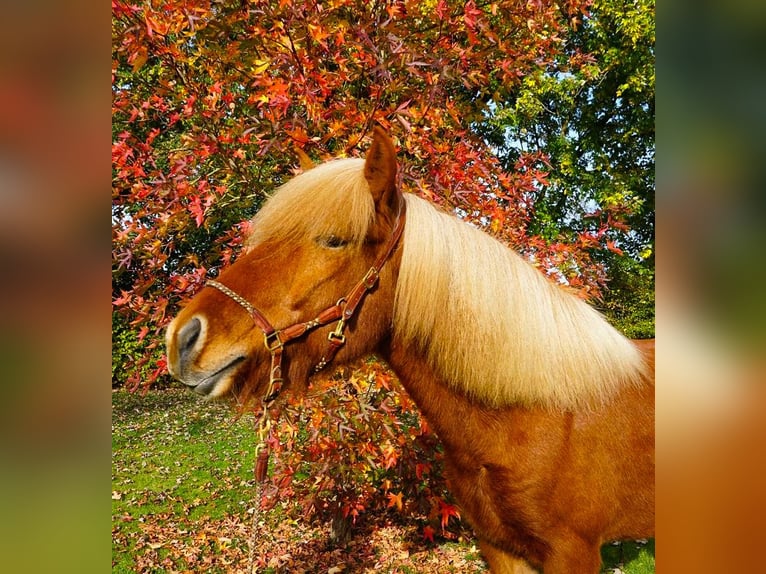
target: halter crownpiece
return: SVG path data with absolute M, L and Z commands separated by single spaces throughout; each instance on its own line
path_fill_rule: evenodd
M 346 340 L 344 333 L 345 327 L 368 292 L 374 288 L 379 278 L 382 268 L 393 252 L 401 237 L 404 228 L 406 216 L 405 204 L 402 199 L 395 224 L 385 249 L 365 275 L 352 289 L 347 295 L 309 321 L 297 323 L 281 329 L 277 330 L 257 308 L 240 295 L 225 285 L 215 280 L 207 280 L 206 285 L 215 288 L 240 305 L 249 315 L 264 334 L 264 346 L 270 354 L 271 360 L 268 388 L 262 402 L 267 409 L 278 397 L 284 382 L 282 375 L 282 362 L 284 345 L 304 335 L 315 328 L 337 321 L 337 327 L 328 334 L 328 349 L 314 369 L 315 374 L 326 367 L 335 357 Z

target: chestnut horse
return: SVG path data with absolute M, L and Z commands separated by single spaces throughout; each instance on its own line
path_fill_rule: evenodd
M 541 274 L 517 254 L 484 233 L 398 188 L 395 149 L 385 132 L 377 127 L 366 159 L 342 159 L 326 162 L 288 181 L 264 205 L 253 221 L 253 231 L 240 258 L 191 300 L 166 330 L 169 371 L 203 396 L 275 397 L 283 383 L 304 390 L 313 371 L 329 362 L 343 363 L 373 352 L 386 359 L 444 444 L 450 487 L 474 529 L 492 573 L 542 571 L 546 574 L 588 574 L 600 571 L 600 546 L 606 541 L 654 536 L 654 341 L 631 342 L 616 331 L 594 309 Z

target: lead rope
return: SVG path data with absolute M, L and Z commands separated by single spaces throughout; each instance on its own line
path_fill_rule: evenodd
M 267 400 L 273 395 L 274 380 L 272 380 L 262 402 L 262 411 L 255 421 L 256 434 L 259 439 L 255 449 L 254 475 L 255 481 L 255 497 L 251 525 L 251 535 L 249 543 L 248 572 L 252 574 L 257 573 L 255 559 L 257 537 L 259 529 L 259 521 L 263 512 L 262 504 L 263 498 L 263 487 L 268 478 L 269 448 L 269 441 L 272 431 L 272 425 L 270 408 L 275 399 Z

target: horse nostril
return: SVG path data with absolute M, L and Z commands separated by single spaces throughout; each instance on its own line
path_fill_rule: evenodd
M 201 323 L 199 319 L 194 318 L 182 327 L 178 334 L 178 343 L 179 355 L 182 360 L 186 359 L 191 350 L 198 339 L 201 331 Z

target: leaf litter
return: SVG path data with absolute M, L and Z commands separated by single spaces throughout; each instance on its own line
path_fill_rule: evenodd
M 200 404 L 194 397 L 178 396 L 177 391 L 164 391 L 141 397 L 120 391 L 113 395 L 112 532 L 112 559 L 114 572 L 249 572 L 249 545 L 252 535 L 253 488 L 250 447 L 241 443 L 244 431 L 231 421 L 231 413 L 225 405 Z M 341 545 L 332 542 L 330 525 L 314 519 L 291 519 L 290 500 L 284 500 L 262 515 L 257 527 L 255 561 L 258 572 L 320 573 L 417 572 L 425 574 L 451 572 L 471 573 L 488 571 L 469 533 L 454 542 L 437 537 L 435 542 L 423 537 L 423 522 L 403 517 L 391 509 L 368 513 L 352 527 L 350 541 Z M 221 436 L 216 440 L 232 442 L 231 447 L 201 453 L 194 450 L 194 440 L 210 441 L 214 427 Z M 162 455 L 173 443 L 186 441 L 190 452 L 174 453 L 175 462 Z

